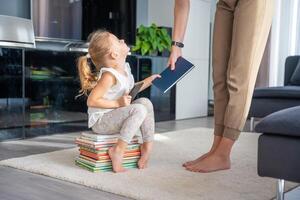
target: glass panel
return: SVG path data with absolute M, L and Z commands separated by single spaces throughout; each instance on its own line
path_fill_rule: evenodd
M 175 98 L 176 86 L 172 87 L 168 92 L 164 93 L 160 92 L 155 86 L 153 86 L 141 92 L 136 98 L 143 97 L 149 98 L 152 102 L 154 107 L 155 117 L 155 121 L 175 120 Z M 146 78 L 153 74 L 158 74 L 162 72 L 166 68 L 168 60 L 168 57 L 150 56 L 141 56 L 136 55 L 132 56 L 128 56 L 126 61 L 130 63 L 132 73 L 133 73 L 135 81 L 141 81 Z
M 15 0 L 1 0 L 0 15 L 4 15 L 16 17 L 31 19 L 30 12 L 30 8 L 31 0 L 21 0 L 23 1 Z
M 150 87 L 151 93 L 151 98 L 150 98 L 154 106 L 155 116 L 155 120 L 158 121 L 174 120 L 175 118 L 175 98 L 176 86 L 173 86 L 170 90 L 165 93 L 160 92 L 155 86 Z M 145 74 L 145 72 L 151 69 L 151 74 L 159 74 L 167 67 L 168 57 L 164 57 L 155 56 L 151 57 L 150 56 L 152 67 L 146 65 L 146 67 L 141 67 Z
M 25 132 L 27 137 L 52 133 L 58 133 L 82 130 L 87 129 L 87 115 L 86 98 L 82 97 L 75 99 L 80 87 L 77 73 L 76 60 L 80 53 L 72 52 L 66 52 L 34 50 L 26 51 L 25 82 L 25 95 L 29 102 L 26 107 L 25 112 L 25 117 L 26 127 Z
M 22 109 L 23 111 L 23 103 L 29 102 L 25 99 L 23 102 L 22 95 L 22 50 L 18 49 L 0 48 L 0 86 L 1 90 L 0 97 L 0 140 L 18 138 L 23 138 L 22 130 L 23 124 L 24 119 Z
M 81 40 L 82 14 L 82 4 L 81 0 L 43 0 L 45 1 L 37 0 L 32 0 L 33 18 L 33 23 L 36 36 L 40 37 L 53 38 L 68 39 L 72 39 Z
M 104 28 L 108 30 L 120 38 L 125 39 L 127 44 L 134 44 L 135 40 L 136 24 L 136 0 L 83 0 L 82 3 L 83 10 L 82 11 L 82 16 L 83 21 L 82 26 L 82 35 L 83 35 L 82 39 L 85 40 L 91 32 L 95 30 L 95 29 Z

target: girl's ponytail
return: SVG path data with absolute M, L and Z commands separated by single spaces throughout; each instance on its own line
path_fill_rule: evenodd
M 90 34 L 88 38 L 89 44 L 88 50 L 88 54 L 86 56 L 82 56 L 78 58 L 77 64 L 80 81 L 81 88 L 77 97 L 82 95 L 86 95 L 87 96 L 92 89 L 96 86 L 97 82 L 97 78 L 99 71 L 101 67 L 99 66 L 104 66 L 106 65 L 105 60 L 105 55 L 106 55 L 110 52 L 110 48 L 111 44 L 109 39 L 110 35 L 110 33 L 106 31 L 101 30 L 97 30 Z
M 97 75 L 92 72 L 89 64 L 87 56 L 82 56 L 78 58 L 77 64 L 80 81 L 81 88 L 79 92 L 80 93 L 79 96 L 84 95 L 86 95 L 86 97 L 91 90 L 92 90 L 95 85 L 97 81 Z

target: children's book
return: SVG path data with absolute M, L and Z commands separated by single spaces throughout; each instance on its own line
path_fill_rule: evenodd
M 84 150 L 80 150 L 80 154 L 94 159 L 97 160 L 102 160 L 109 159 L 109 155 L 108 154 L 106 155 L 98 155 L 94 153 L 89 152 Z M 124 154 L 124 157 L 137 156 L 141 154 L 141 152 L 139 151 L 135 151 L 137 152 L 129 152 Z
M 96 167 L 91 166 L 78 160 L 75 160 L 75 164 L 80 167 L 84 168 L 92 172 L 103 172 L 112 171 L 112 166 Z M 123 164 L 123 167 L 128 169 L 131 168 L 137 168 L 137 163 L 125 163 L 127 164 Z

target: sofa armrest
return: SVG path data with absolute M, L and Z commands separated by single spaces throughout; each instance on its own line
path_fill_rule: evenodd
M 291 136 L 300 137 L 300 106 L 295 106 L 297 107 L 292 107 L 287 109 L 281 110 L 271 114 L 262 119 L 262 121 L 257 124 L 254 131 L 266 134 L 278 135 Z

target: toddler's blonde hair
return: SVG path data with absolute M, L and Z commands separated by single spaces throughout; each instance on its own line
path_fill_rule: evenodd
M 99 73 L 101 67 L 106 65 L 105 61 L 105 57 L 109 54 L 111 45 L 111 43 L 109 39 L 110 34 L 108 31 L 102 30 L 97 30 L 90 34 L 88 38 L 89 44 L 88 51 L 88 55 L 79 57 L 77 63 L 78 70 L 80 81 L 81 88 L 79 91 L 79 96 L 82 95 L 88 95 L 90 91 L 94 88 L 97 82 L 98 73 Z M 94 70 L 92 69 L 95 68 Z

